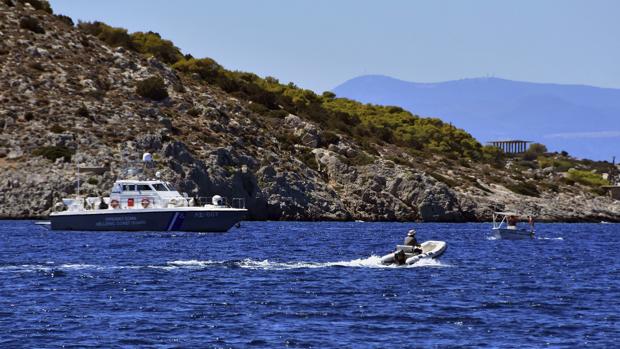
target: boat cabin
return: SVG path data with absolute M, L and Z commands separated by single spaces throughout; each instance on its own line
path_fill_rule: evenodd
M 94 210 L 111 209 L 149 209 L 183 207 L 196 206 L 200 205 L 203 198 L 188 198 L 187 194 L 181 194 L 168 182 L 160 180 L 119 180 L 114 183 L 109 197 L 78 197 L 74 199 L 63 199 L 62 207 L 56 207 L 57 211 L 65 208 L 70 211 Z M 207 201 L 208 203 L 200 206 L 218 208 L 227 207 L 226 199 L 218 195 L 215 195 Z M 244 201 L 239 202 L 244 205 Z
M 108 205 L 112 208 L 121 208 L 125 209 L 138 208 L 155 208 L 170 207 L 189 206 L 188 199 L 177 191 L 174 188 L 170 183 L 159 180 L 119 180 L 114 183 L 109 199 Z

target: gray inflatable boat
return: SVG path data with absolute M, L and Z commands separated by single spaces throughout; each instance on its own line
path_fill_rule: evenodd
M 445 241 L 428 241 L 421 243 L 416 252 L 416 247 L 404 245 L 396 245 L 396 251 L 386 255 L 381 258 L 381 263 L 385 265 L 403 265 L 405 264 L 410 265 L 415 263 L 421 259 L 430 258 L 438 258 L 445 252 L 447 245 Z

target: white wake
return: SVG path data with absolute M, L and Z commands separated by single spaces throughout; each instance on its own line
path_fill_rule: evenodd
M 126 269 L 150 269 L 169 270 L 167 271 L 182 269 L 200 269 L 217 267 L 224 268 L 239 268 L 261 270 L 315 269 L 322 268 L 344 267 L 361 268 L 408 268 L 431 267 L 449 267 L 450 265 L 442 263 L 436 259 L 422 259 L 412 265 L 394 266 L 396 265 L 381 265 L 379 256 L 374 255 L 367 258 L 354 259 L 349 261 L 319 262 L 309 262 L 305 261 L 295 262 L 285 262 L 271 261 L 267 259 L 263 260 L 257 260 L 249 259 L 225 261 L 203 260 L 182 260 L 170 261 L 163 265 L 105 265 L 83 264 L 76 263 L 70 264 L 56 264 L 52 262 L 41 264 L 32 264 L 8 265 L 0 266 L 0 273 L 41 272 L 66 271 L 96 271 Z
M 438 259 L 423 259 L 412 265 L 401 266 L 387 265 L 380 264 L 381 257 L 373 255 L 367 258 L 350 260 L 351 261 L 319 262 L 279 262 L 267 260 L 257 260 L 247 259 L 227 262 L 207 260 L 203 261 L 197 260 L 181 260 L 168 262 L 168 266 L 173 266 L 181 268 L 203 268 L 216 266 L 235 267 L 251 269 L 274 270 L 301 269 L 311 269 L 337 267 L 372 268 L 405 268 L 428 267 L 445 267 L 450 265 L 442 264 Z

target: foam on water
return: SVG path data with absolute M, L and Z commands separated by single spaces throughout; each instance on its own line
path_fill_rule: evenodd
M 180 268 L 203 268 L 216 266 L 227 267 L 235 267 L 251 269 L 274 270 L 303 269 L 310 269 L 336 267 L 378 268 L 394 268 L 439 267 L 445 267 L 450 265 L 442 264 L 438 259 L 423 259 L 412 265 L 401 266 L 387 265 L 383 265 L 380 261 L 381 257 L 374 255 L 367 258 L 350 260 L 351 261 L 319 262 L 309 262 L 305 261 L 297 262 L 279 262 L 267 260 L 258 260 L 246 259 L 238 261 L 215 261 L 207 260 L 203 261 L 197 260 L 181 260 L 168 262 L 168 266 L 172 266 Z
M 0 273 L 7 272 L 41 272 L 64 271 L 98 270 L 137 269 L 144 268 L 165 270 L 186 269 L 199 269 L 213 267 L 221 267 L 255 269 L 268 270 L 309 269 L 337 267 L 372 268 L 406 268 L 429 267 L 446 267 L 451 266 L 443 263 L 436 259 L 422 259 L 412 265 L 394 266 L 396 265 L 383 265 L 380 261 L 381 257 L 374 255 L 367 258 L 354 259 L 349 261 L 319 262 L 299 261 L 301 262 L 277 262 L 279 261 L 245 259 L 241 260 L 218 261 L 208 260 L 180 260 L 167 262 L 165 265 L 102 265 L 71 263 L 63 264 L 55 264 L 51 261 L 44 264 L 32 264 L 8 265 L 0 266 Z

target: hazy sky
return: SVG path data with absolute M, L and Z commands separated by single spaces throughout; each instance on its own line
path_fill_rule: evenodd
M 410 81 L 432 82 L 472 77 L 493 76 L 516 80 L 543 82 L 571 83 L 620 88 L 620 0 L 521 0 L 509 1 L 487 0 L 362 1 L 358 0 L 313 0 L 209 1 L 117 0 L 95 1 L 73 0 L 50 0 L 55 12 L 71 16 L 75 20 L 98 20 L 134 31 L 152 30 L 171 40 L 186 53 L 199 57 L 210 56 L 227 68 L 274 76 L 285 82 L 293 81 L 298 85 L 319 92 L 330 89 L 350 78 L 365 74 L 383 74 Z

